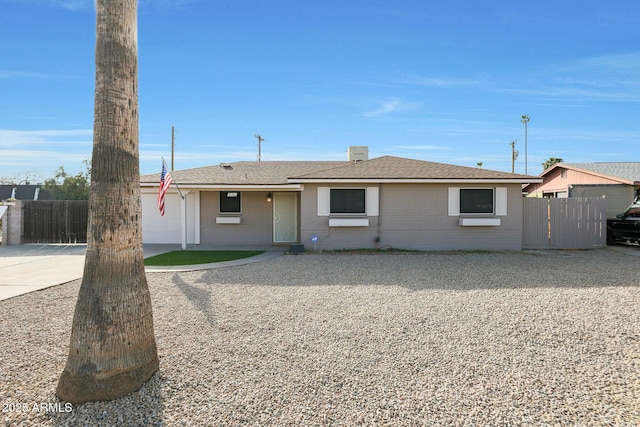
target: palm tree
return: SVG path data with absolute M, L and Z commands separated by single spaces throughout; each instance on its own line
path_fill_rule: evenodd
M 61 400 L 73 403 L 114 399 L 136 390 L 157 371 L 159 364 L 154 333 L 151 300 L 145 274 L 142 243 L 140 190 L 139 181 L 137 42 L 137 0 L 96 0 L 96 73 L 94 115 L 94 138 L 89 205 L 88 241 L 83 277 L 74 313 L 68 358 L 55 392 Z
M 543 171 L 547 170 L 549 168 L 554 165 L 554 164 L 563 162 L 563 160 L 562 158 L 550 157 L 550 158 L 546 160 L 542 163 L 543 169 Z

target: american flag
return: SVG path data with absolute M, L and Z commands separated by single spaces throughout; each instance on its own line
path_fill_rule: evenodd
M 173 180 L 171 176 L 167 171 L 163 161 L 162 168 L 160 179 L 160 183 L 158 197 L 158 209 L 163 217 L 165 213 L 164 207 L 165 209 L 165 195 Z

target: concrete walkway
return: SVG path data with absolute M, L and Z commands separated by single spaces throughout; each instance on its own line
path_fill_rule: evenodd
M 62 244 L 26 244 L 24 245 L 6 245 L 0 246 L 0 300 L 47 288 L 81 278 L 83 273 L 86 248 L 85 244 L 70 245 Z M 231 261 L 208 264 L 187 265 L 168 267 L 145 267 L 146 272 L 170 272 L 200 270 L 240 265 L 267 260 L 282 255 L 288 248 L 276 247 L 214 247 L 195 245 L 186 247 L 190 250 L 264 250 L 262 254 L 253 257 Z M 144 245 L 145 258 L 156 255 L 176 250 L 181 250 L 181 245 Z

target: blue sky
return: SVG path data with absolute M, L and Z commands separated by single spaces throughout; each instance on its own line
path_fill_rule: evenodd
M 566 162 L 613 161 L 640 161 L 640 2 L 636 0 L 515 2 L 511 1 L 339 0 L 139 0 L 139 80 L 141 173 L 159 172 L 161 157 L 171 161 L 171 126 L 176 128 L 175 167 L 181 169 L 242 160 L 257 160 L 257 134 L 263 135 L 262 160 L 344 160 L 349 145 L 368 145 L 370 156 L 392 155 L 469 166 L 482 162 L 484 168 L 511 171 L 511 140 L 520 153 L 514 171 L 525 173 L 525 139 L 521 115 L 528 114 L 527 173 L 537 175 L 545 158 L 560 157 Z M 92 148 L 95 19 L 94 0 L 0 0 L 0 177 L 48 178 L 62 165 L 70 174 L 83 170 Z

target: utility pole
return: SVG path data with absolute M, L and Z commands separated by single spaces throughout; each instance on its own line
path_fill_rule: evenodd
M 174 169 L 174 161 L 175 141 L 175 131 L 174 126 L 172 126 L 171 131 L 171 170 L 173 173 Z
M 517 141 L 518 140 L 512 140 L 510 144 L 509 145 L 511 146 L 512 150 L 512 168 L 511 173 L 514 173 L 515 162 L 517 159 L 519 154 L 518 151 L 515 151 L 515 145 Z
M 258 162 L 262 161 L 261 160 L 261 142 L 266 140 L 260 136 L 262 135 L 256 134 L 255 136 L 258 140 Z
M 527 115 L 522 115 L 521 119 L 521 123 L 523 123 L 525 128 L 525 175 L 528 175 L 528 163 L 527 144 L 527 135 L 528 129 L 527 125 L 531 118 Z

